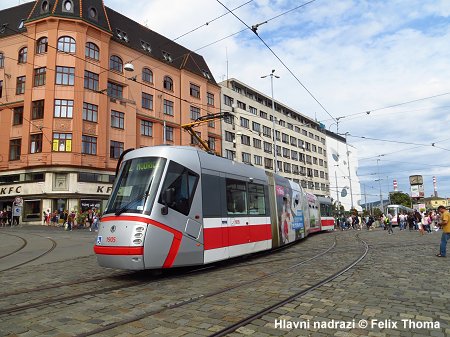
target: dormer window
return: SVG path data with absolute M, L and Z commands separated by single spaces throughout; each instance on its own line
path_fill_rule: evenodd
M 73 2 L 70 0 L 65 0 L 64 2 L 63 0 L 62 7 L 63 5 L 62 11 L 65 12 L 73 13 Z
M 18 26 L 18 29 L 23 29 L 24 27 L 24 21 L 26 20 L 22 19 Z
M 119 39 L 124 41 L 127 42 L 129 41 L 129 39 L 126 32 L 122 31 L 122 30 L 117 28 L 116 31 L 116 35 Z
M 90 7 L 88 13 L 89 13 L 89 17 L 92 19 L 97 19 L 97 12 L 96 8 L 92 7 Z
M 210 80 L 211 78 L 211 76 L 208 71 L 204 70 L 202 70 L 203 75 L 206 79 Z
M 41 14 L 43 13 L 47 13 L 49 10 L 49 2 L 47 1 L 43 1 L 41 7 Z
M 141 46 L 144 51 L 151 53 L 152 50 L 150 44 L 142 40 L 139 42 L 141 42 Z
M 167 51 L 162 51 L 163 56 L 164 60 L 171 63 L 173 61 L 171 56 L 170 53 L 166 52 Z

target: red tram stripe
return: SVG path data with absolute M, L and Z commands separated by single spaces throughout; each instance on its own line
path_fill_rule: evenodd
M 262 225 L 238 226 L 228 227 L 204 228 L 204 249 L 207 250 L 237 245 L 257 242 L 272 239 L 271 226 L 270 224 L 264 224 Z
M 147 218 L 139 216 L 109 216 L 101 219 L 101 221 L 137 221 L 146 223 L 157 227 L 169 232 L 174 235 L 169 252 L 163 264 L 162 268 L 170 268 L 173 264 L 178 253 L 181 243 L 182 237 L 182 233 L 168 226 L 154 220 Z M 142 248 L 142 255 L 143 253 L 143 246 Z
M 95 247 L 94 245 L 94 251 L 96 254 L 105 255 L 143 255 L 143 247 L 139 247 L 117 246 L 100 246 L 96 245 Z

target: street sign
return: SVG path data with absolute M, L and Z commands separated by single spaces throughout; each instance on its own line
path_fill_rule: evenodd
M 16 216 L 21 216 L 22 212 L 22 207 L 20 206 L 14 206 L 13 209 L 13 214 L 11 215 Z

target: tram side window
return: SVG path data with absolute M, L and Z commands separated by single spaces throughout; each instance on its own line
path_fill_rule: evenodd
M 250 183 L 248 185 L 249 214 L 252 215 L 265 215 L 266 209 L 265 197 L 264 190 L 264 186 L 262 185 Z
M 174 189 L 174 199 L 173 203 L 168 205 L 168 207 L 185 215 L 189 214 L 196 187 L 198 182 L 199 176 L 185 167 L 175 162 L 171 161 L 168 168 L 162 191 L 169 189 Z M 163 203 L 160 195 L 159 202 Z
M 227 206 L 227 210 L 229 215 L 242 214 L 247 214 L 247 192 L 246 183 L 241 181 L 230 179 L 226 179 L 226 190 Z

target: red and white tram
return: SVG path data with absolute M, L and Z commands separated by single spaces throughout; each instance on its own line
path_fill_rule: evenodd
M 287 179 L 264 170 L 212 155 L 193 147 L 156 146 L 134 150 L 124 155 L 109 201 L 100 222 L 99 231 L 94 249 L 99 264 L 105 267 L 134 270 L 167 268 L 192 265 L 199 265 L 278 247 L 303 238 L 310 232 L 321 230 L 319 203 L 314 195 L 305 194 L 301 186 Z

